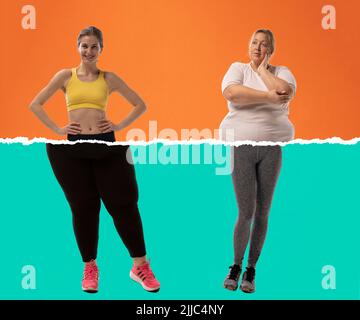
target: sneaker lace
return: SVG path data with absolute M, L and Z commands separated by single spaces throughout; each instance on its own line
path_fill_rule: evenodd
M 90 265 L 86 265 L 84 271 L 84 277 L 82 278 L 87 279 L 91 279 L 96 278 L 98 273 L 97 268 L 96 266 Z
M 231 265 L 233 266 L 229 266 L 230 270 L 229 274 L 228 275 L 228 279 L 235 280 L 237 280 L 238 277 L 240 272 L 240 267 L 237 265 Z
M 155 278 L 155 277 L 151 269 L 150 270 L 150 266 L 149 264 L 145 264 L 144 266 L 139 267 L 139 268 L 141 272 L 142 270 L 145 275 L 147 280 L 154 280 Z
M 251 267 L 247 267 L 246 274 L 246 281 L 252 282 L 254 280 L 255 274 L 255 269 Z

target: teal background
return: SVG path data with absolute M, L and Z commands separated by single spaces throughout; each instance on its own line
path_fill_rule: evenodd
M 2 169 L 0 189 L 1 201 L 0 241 L 1 245 L 1 274 L 0 299 L 232 299 L 359 299 L 359 225 L 359 175 L 360 144 L 354 145 L 289 145 L 283 148 L 283 165 L 276 190 L 270 215 L 269 229 L 264 248 L 257 267 L 257 292 L 251 295 L 247 295 L 238 290 L 233 293 L 222 288 L 222 283 L 232 261 L 232 236 L 237 210 L 230 176 L 215 176 L 215 165 L 136 165 L 136 171 L 140 193 L 140 206 L 144 227 L 148 253 L 152 267 L 162 285 L 160 292 L 156 294 L 146 292 L 129 278 L 131 259 L 116 232 L 109 215 L 102 205 L 98 262 L 101 276 L 99 294 L 91 295 L 82 292 L 80 286 L 83 267 L 72 230 L 70 209 L 49 165 L 44 144 L 35 144 L 27 146 L 20 144 L 0 144 L 0 164 Z M 324 265 L 333 265 L 336 269 L 336 290 L 324 290 L 320 284 L 324 275 L 320 272 Z M 21 271 L 24 265 L 33 265 L 36 269 L 36 290 L 26 290 L 21 287 L 23 275 Z

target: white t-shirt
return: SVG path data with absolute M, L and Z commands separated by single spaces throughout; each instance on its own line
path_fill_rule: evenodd
M 285 142 L 294 139 L 294 127 L 288 118 L 289 110 L 289 103 L 279 105 L 268 103 L 259 103 L 248 105 L 234 104 L 228 100 L 228 106 L 229 112 L 223 120 L 220 126 L 220 138 L 225 141 L 238 141 L 243 140 L 260 141 Z M 230 67 L 223 79 L 222 84 L 222 92 L 231 85 L 241 85 L 258 90 L 265 91 L 269 91 L 262 79 L 252 68 L 250 63 L 246 63 L 235 62 Z M 296 90 L 296 81 L 293 75 L 287 67 L 283 66 L 276 66 L 274 75 L 286 81 L 292 88 L 295 94 Z

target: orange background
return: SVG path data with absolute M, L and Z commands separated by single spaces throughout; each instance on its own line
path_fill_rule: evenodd
M 158 132 L 165 127 L 175 129 L 180 134 L 181 129 L 202 128 L 216 129 L 227 112 L 227 107 L 220 90 L 221 81 L 230 64 L 235 61 L 248 62 L 247 51 L 249 38 L 254 30 L 260 27 L 269 28 L 274 32 L 277 45 L 271 64 L 288 66 L 295 76 L 298 84 L 297 94 L 290 106 L 290 118 L 296 128 L 296 139 L 326 138 L 336 136 L 346 139 L 360 136 L 359 119 L 359 93 L 357 77 L 359 73 L 359 26 L 360 2 L 356 0 L 337 1 L 301 0 L 252 1 L 230 0 L 73 0 L 41 0 L 26 1 L 2 0 L 0 6 L 1 40 L 1 100 L 0 137 L 15 137 L 20 136 L 62 139 L 44 126 L 27 107 L 39 90 L 43 88 L 58 70 L 75 66 L 81 62 L 76 47 L 76 39 L 79 31 L 89 25 L 95 25 L 104 32 L 104 51 L 100 57 L 99 68 L 115 72 L 127 82 L 146 102 L 149 110 L 129 128 L 139 127 L 148 134 L 148 122 L 157 119 Z M 59 91 L 46 105 L 46 110 L 52 119 L 62 126 L 66 124 L 67 118 L 64 95 Z M 121 96 L 113 94 L 109 100 L 108 117 L 117 123 L 132 109 Z M 321 26 L 322 17 L 321 8 L 327 4 L 335 5 L 337 30 L 323 30 Z M 36 30 L 23 30 L 21 26 L 22 17 L 21 8 L 28 3 L 36 7 Z M 116 134 L 118 139 L 125 139 L 126 130 Z

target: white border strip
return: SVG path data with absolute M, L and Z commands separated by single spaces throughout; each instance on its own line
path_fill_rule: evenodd
M 277 145 L 284 146 L 290 144 L 332 144 L 355 145 L 360 141 L 360 138 L 355 138 L 348 140 L 344 140 L 338 137 L 334 137 L 325 139 L 310 139 L 312 140 L 297 139 L 287 142 L 275 142 L 265 141 L 257 142 L 248 140 L 235 142 L 227 142 L 215 139 L 183 140 L 155 139 L 147 142 L 145 141 L 135 141 L 131 140 L 127 141 L 108 142 L 95 140 L 80 140 L 73 142 L 65 140 L 54 140 L 43 138 L 36 138 L 30 139 L 26 137 L 18 137 L 14 138 L 0 138 L 0 144 L 11 144 L 20 143 L 24 145 L 30 145 L 36 143 L 66 144 L 72 145 L 78 143 L 101 143 L 109 145 L 138 145 L 143 146 L 160 143 L 165 145 L 192 144 L 220 144 L 234 146 L 244 145 L 244 144 L 256 146 Z

